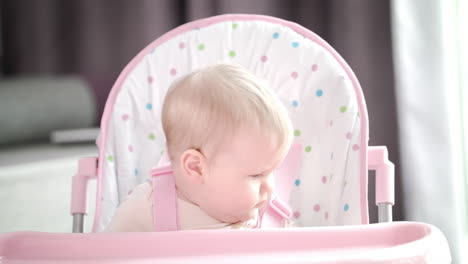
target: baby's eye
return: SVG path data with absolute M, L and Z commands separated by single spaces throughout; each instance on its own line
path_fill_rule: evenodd
M 256 174 L 254 175 L 249 175 L 250 177 L 255 178 L 259 178 L 263 176 L 263 174 Z

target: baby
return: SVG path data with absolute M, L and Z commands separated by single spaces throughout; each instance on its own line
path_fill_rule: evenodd
M 167 150 L 171 163 L 178 197 L 177 210 L 179 229 L 246 228 L 254 227 L 259 215 L 265 207 L 272 194 L 274 187 L 274 177 L 272 173 L 281 163 L 289 150 L 292 140 L 292 126 L 286 110 L 274 93 L 266 84 L 240 66 L 232 64 L 221 63 L 198 70 L 174 82 L 167 92 L 162 111 L 162 123 L 167 142 Z M 123 232 L 154 231 L 152 207 L 152 183 L 145 183 L 136 187 L 128 198 L 121 204 L 106 230 Z

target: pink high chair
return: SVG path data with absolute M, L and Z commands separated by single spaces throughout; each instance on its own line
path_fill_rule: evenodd
M 114 263 L 119 261 L 140 263 L 451 263 L 451 258 L 446 239 L 436 227 L 424 223 L 408 222 L 392 222 L 392 206 L 394 202 L 394 165 L 388 160 L 387 147 L 369 147 L 367 110 L 359 83 L 350 68 L 334 49 L 318 36 L 300 25 L 273 17 L 254 15 L 221 15 L 185 24 L 163 35 L 140 52 L 126 67 L 118 78 L 108 98 L 101 124 L 101 133 L 98 141 L 99 157 L 84 158 L 79 161 L 79 172 L 73 179 L 71 210 L 74 234 L 58 234 L 34 232 L 21 232 L 0 234 L 0 259 L 8 263 Z M 284 187 L 279 196 L 284 203 L 271 203 L 298 227 L 292 228 L 267 228 L 247 230 L 192 230 L 139 233 L 98 233 L 106 227 L 119 204 L 135 186 L 151 178 L 151 170 L 163 156 L 165 141 L 160 119 L 161 105 L 168 87 L 174 79 L 200 67 L 221 61 L 226 61 L 241 64 L 258 76 L 266 80 L 287 108 L 294 126 L 295 143 L 281 169 L 276 183 Z M 83 217 L 86 213 L 86 188 L 89 179 L 97 179 L 97 202 L 92 234 L 77 234 L 83 232 Z M 367 192 L 368 170 L 376 170 L 376 199 L 380 223 L 369 225 Z

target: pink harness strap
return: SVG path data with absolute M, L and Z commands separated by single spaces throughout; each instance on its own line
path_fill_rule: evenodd
M 294 181 L 299 169 L 302 152 L 302 144 L 297 143 L 292 145 L 288 153 L 280 167 L 276 169 L 275 174 L 276 175 L 275 182 L 276 180 L 275 192 L 268 204 L 268 206 L 264 213 L 260 217 L 257 227 L 279 228 L 284 226 L 284 220 L 288 220 L 292 217 L 292 212 L 287 202 L 288 202 L 291 192 L 294 186 Z
M 166 165 L 152 169 L 151 171 L 153 187 L 153 219 L 155 231 L 174 231 L 178 230 L 177 203 L 177 198 L 175 182 L 172 172 L 172 168 L 169 162 Z
M 282 164 L 275 172 L 276 178 L 276 190 L 269 202 L 263 214 L 259 216 L 258 222 L 256 228 L 278 228 L 284 226 L 284 221 L 290 219 L 292 212 L 287 203 L 288 200 L 294 184 L 295 177 L 299 168 L 301 158 L 302 148 L 302 144 L 293 144 L 291 148 Z M 153 177 L 153 218 L 155 231 L 178 231 L 177 196 L 175 182 L 172 172 L 172 167 L 166 154 L 161 160 L 157 167 L 151 170 L 151 174 Z

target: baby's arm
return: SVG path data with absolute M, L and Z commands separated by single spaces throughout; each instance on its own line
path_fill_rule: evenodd
M 114 215 L 111 221 L 104 231 L 105 232 L 149 232 L 154 230 L 153 226 L 152 205 L 152 186 L 148 183 L 143 183 L 145 184 L 138 185 L 126 199 L 121 204 Z

